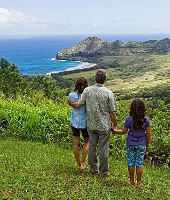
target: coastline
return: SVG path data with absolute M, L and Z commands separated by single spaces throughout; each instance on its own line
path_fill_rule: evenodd
M 45 75 L 50 76 L 54 75 L 52 74 L 56 75 L 54 74 L 62 75 L 72 73 L 78 72 L 90 69 L 96 66 L 98 64 L 94 63 L 88 63 L 87 65 L 83 65 L 83 67 L 80 66 L 82 65 L 79 65 L 74 68 L 63 71 L 57 72 L 53 72 L 45 73 Z
M 89 63 L 89 65 L 85 68 L 91 68 L 97 65 L 96 63 Z
M 83 35 L 70 35 L 42 36 L 44 35 L 38 36 L 16 36 L 5 36 L 0 38 L 1 46 L 1 56 L 7 60 L 11 63 L 15 63 L 18 67 L 20 74 L 25 75 L 43 75 L 47 74 L 56 73 L 66 70 L 66 68 L 63 68 L 62 63 L 58 63 L 54 60 L 56 56 L 56 52 L 60 51 L 65 48 L 69 48 L 77 44 L 81 41 L 90 36 L 95 36 L 93 35 Z M 125 42 L 132 41 L 141 42 L 151 40 L 158 40 L 166 38 L 170 38 L 170 34 L 116 34 L 118 35 L 112 34 L 94 34 L 99 38 L 106 41 L 111 42 L 118 40 Z M 89 66 L 83 66 L 89 68 L 93 67 L 89 62 Z M 98 63 L 95 60 L 91 62 Z

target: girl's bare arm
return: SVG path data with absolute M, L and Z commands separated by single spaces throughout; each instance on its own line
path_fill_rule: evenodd
M 128 130 L 129 129 L 124 127 L 122 130 L 113 129 L 113 133 L 120 134 L 126 134 Z

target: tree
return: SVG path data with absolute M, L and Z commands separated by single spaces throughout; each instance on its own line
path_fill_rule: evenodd
M 16 97 L 17 94 L 23 93 L 26 91 L 27 87 L 27 82 L 19 73 L 19 71 L 17 65 L 13 64 L 11 65 L 8 61 L 3 58 L 1 58 L 0 63 L 0 90 L 5 96 L 6 97 Z
M 36 76 L 32 78 L 30 86 L 31 90 L 35 90 L 38 91 L 39 90 L 43 91 L 45 97 L 47 97 L 49 99 L 56 100 L 60 100 L 65 96 L 69 94 L 70 90 L 68 89 L 61 89 L 57 86 L 56 85 L 55 80 L 51 77 L 49 76 L 40 75 Z

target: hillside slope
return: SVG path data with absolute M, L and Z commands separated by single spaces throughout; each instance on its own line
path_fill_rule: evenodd
M 157 55 L 137 56 L 133 56 L 129 57 L 129 61 L 124 57 L 123 63 L 119 67 L 106 69 L 107 73 L 107 80 L 105 84 L 108 88 L 117 93 L 118 96 L 121 92 L 121 95 L 125 95 L 128 93 L 136 93 L 140 91 L 141 90 L 146 90 L 157 87 L 162 87 L 162 85 L 167 85 L 167 91 L 170 86 L 170 54 L 166 55 Z M 88 69 L 91 71 L 83 71 L 76 73 L 61 76 L 64 78 L 70 80 L 74 83 L 75 79 L 78 77 L 83 76 L 87 77 L 91 85 L 92 84 L 94 83 L 94 79 L 95 71 L 97 70 L 92 70 Z M 108 64 L 103 63 L 103 66 L 106 66 Z M 102 69 L 102 64 L 101 67 Z
M 134 42 L 136 41 L 123 42 L 118 40 L 113 42 L 110 42 L 102 40 L 96 37 L 89 37 L 75 45 L 70 48 L 66 48 L 58 52 L 56 56 L 56 59 L 63 60 L 71 60 L 82 61 L 93 62 L 97 63 L 106 60 L 106 57 L 119 62 L 119 58 L 121 58 L 121 56 L 144 55 L 150 55 L 148 54 L 157 55 L 165 55 L 169 53 L 170 53 L 170 39 L 166 38 L 161 40 L 151 40 L 144 42 Z
M 19 200 L 28 199 L 32 199 L 36 200 L 43 199 L 59 199 L 61 200 L 72 199 L 76 200 L 81 199 L 95 200 L 104 199 L 114 200 L 127 199 L 132 199 L 137 200 L 141 199 L 148 200 L 150 199 L 155 200 L 159 199 L 168 200 L 169 198 L 169 189 L 170 180 L 168 179 L 169 171 L 166 166 L 158 167 L 148 164 L 144 166 L 143 181 L 143 188 L 138 188 L 135 186 L 129 186 L 127 182 L 128 175 L 127 174 L 127 168 L 125 159 L 120 157 L 119 160 L 111 155 L 109 161 L 110 165 L 111 177 L 105 178 L 101 178 L 97 175 L 91 175 L 87 169 L 83 171 L 75 167 L 75 160 L 73 150 L 64 149 L 55 144 L 44 144 L 32 142 L 15 141 L 7 140 L 0 140 L 0 152 L 3 154 L 0 158 L 1 162 L 1 166 L 0 170 L 1 174 L 0 191 L 0 199 L 15 199 Z

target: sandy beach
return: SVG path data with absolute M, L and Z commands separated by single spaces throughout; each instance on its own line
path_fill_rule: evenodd
M 91 68 L 97 65 L 98 64 L 92 63 L 88 63 L 90 64 L 86 66 L 88 67 L 84 67 L 87 68 Z
M 45 74 L 45 75 L 50 76 L 52 75 L 50 74 L 58 74 L 66 72 L 70 72 L 84 69 L 89 68 L 91 68 L 97 65 L 96 63 L 88 63 L 88 65 L 86 65 L 82 68 L 78 66 L 75 68 L 66 70 L 62 72 L 50 72 Z

